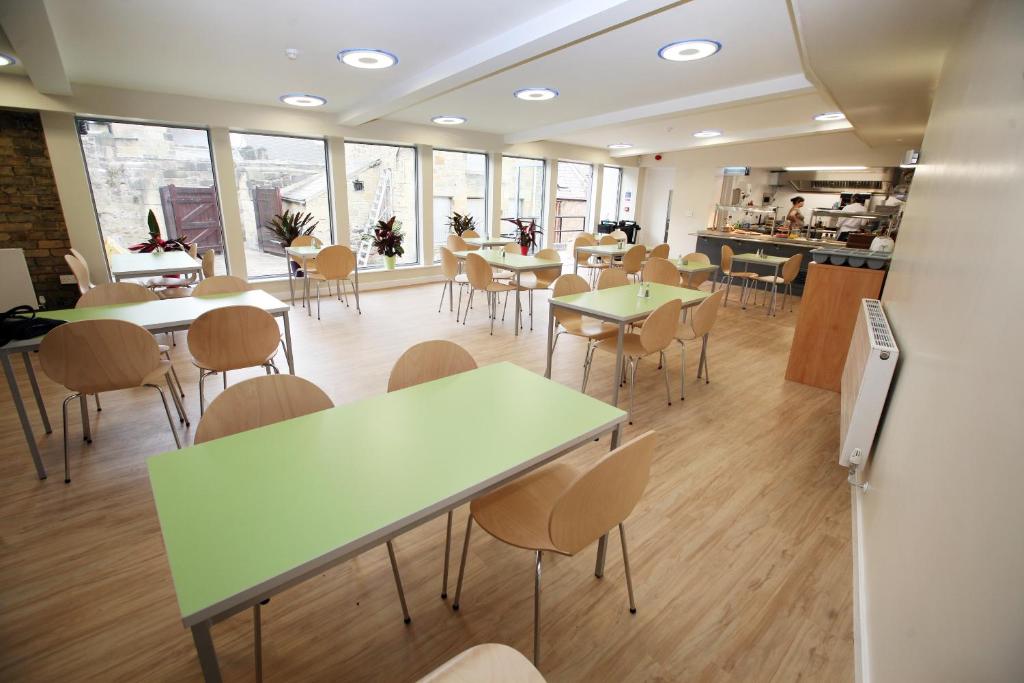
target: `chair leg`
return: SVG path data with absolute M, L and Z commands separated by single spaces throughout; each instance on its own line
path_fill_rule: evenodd
M 200 369 L 198 385 L 199 390 L 200 410 L 201 419 L 204 414 L 205 406 L 205 392 L 204 388 L 205 380 L 208 374 L 205 370 Z
M 63 430 L 64 459 L 65 475 L 65 484 L 70 483 L 68 429 L 68 404 L 80 396 L 77 394 L 72 394 L 64 399 L 62 406 Z
M 582 379 L 581 393 L 586 393 L 586 390 L 593 361 L 594 341 L 588 339 L 588 345 L 585 357 L 584 366 L 583 381 Z
M 465 326 L 468 319 L 468 311 L 472 308 L 472 304 L 475 293 L 475 288 L 471 287 L 468 297 L 466 310 L 463 316 L 463 325 Z M 460 293 L 460 300 L 461 298 L 461 291 Z
M 539 666 L 540 644 L 540 625 L 541 591 L 542 557 L 542 551 L 537 550 L 535 561 L 536 565 L 535 576 L 534 617 L 534 647 L 533 660 L 534 666 Z
M 170 371 L 173 377 L 174 382 L 177 388 L 177 392 L 179 393 L 181 398 L 184 398 L 185 396 L 180 380 L 177 375 L 176 370 L 172 364 Z M 164 356 L 166 360 L 171 361 L 171 357 L 168 351 Z M 97 406 L 98 404 L 98 396 L 97 398 Z M 174 393 L 173 388 L 171 393 Z
M 168 386 L 169 392 L 175 407 L 180 422 L 190 426 L 182 404 L 173 386 L 170 374 L 169 373 L 164 376 Z
M 441 598 L 446 600 L 447 596 L 447 592 L 449 569 L 449 565 L 451 538 L 453 521 L 453 511 L 449 509 L 447 517 L 443 574 L 443 580 Z
M 79 398 L 82 419 L 83 437 L 84 441 L 91 444 L 92 443 L 91 432 L 91 428 L 88 410 L 87 396 L 80 393 Z
M 633 588 L 625 533 L 624 526 L 620 521 L 619 526 L 620 539 L 623 557 L 626 582 L 627 586 L 630 607 L 629 610 L 631 614 L 635 614 L 637 610 L 635 605 Z
M 702 346 L 702 358 L 705 383 L 709 385 L 709 378 L 707 354 L 707 349 L 709 341 L 709 333 L 704 335 Z
M 686 353 L 685 344 L 682 340 L 677 338 L 677 342 L 679 343 L 681 350 L 681 396 L 680 400 L 685 400 L 685 351 Z
M 262 665 L 262 644 L 261 621 L 261 603 L 256 603 L 253 607 L 253 624 L 254 646 L 255 676 L 257 683 L 262 683 L 263 678 Z
M 394 576 L 403 614 L 405 624 L 411 623 L 411 619 L 408 611 L 402 583 L 393 546 L 393 542 L 389 540 L 386 544 Z
M 317 319 L 321 321 L 321 301 L 319 281 L 318 279 L 316 282 L 317 310 Z
M 95 404 L 97 412 L 101 412 L 102 408 L 100 402 L 99 394 L 94 394 Z
M 628 420 L 630 425 L 634 424 L 632 419 L 634 402 L 635 386 L 639 363 L 639 358 L 638 358 L 630 362 L 631 367 L 629 381 L 629 403 Z
M 462 311 L 461 306 L 463 296 L 464 286 L 460 283 L 460 291 L 457 310 L 456 320 L 457 324 L 459 321 L 459 317 Z M 468 307 L 467 312 L 468 314 Z
M 438 313 L 440 313 L 444 300 L 446 292 L 452 281 L 446 280 L 443 285 L 440 302 L 439 301 Z
M 226 390 L 227 386 L 227 373 L 225 370 L 222 374 L 222 385 L 224 390 Z
M 177 448 L 181 450 L 181 443 L 177 432 L 175 428 L 168 404 L 165 396 L 162 390 L 159 386 L 151 384 L 146 385 L 156 390 L 159 394 L 164 407 L 170 429 L 174 438 Z
M 491 318 L 490 321 L 490 335 L 494 336 L 493 335 L 494 322 L 496 317 L 497 301 L 497 293 L 492 292 L 488 292 L 490 303 Z M 507 296 L 506 298 L 506 307 L 507 305 Z
M 455 598 L 452 605 L 453 610 L 458 611 L 460 606 L 461 593 L 463 584 L 464 574 L 467 558 L 473 519 L 471 512 L 468 516 L 463 548 L 460 563 L 459 573 Z
M 667 365 L 667 360 L 665 356 L 665 351 L 660 351 L 660 361 L 663 371 L 663 375 L 666 387 L 667 403 L 668 406 L 672 406 L 669 382 L 669 371 Z
M 723 299 L 723 308 L 728 306 L 727 305 L 731 288 L 732 280 L 733 279 L 731 275 L 725 276 L 725 281 L 726 293 Z

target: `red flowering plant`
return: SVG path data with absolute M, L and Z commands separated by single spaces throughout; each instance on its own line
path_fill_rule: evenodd
M 130 251 L 142 253 L 149 253 L 161 251 L 188 251 L 190 246 L 189 242 L 184 237 L 171 240 L 165 240 L 161 237 L 159 224 L 153 211 L 149 210 L 147 219 L 149 234 L 149 239 L 145 241 L 128 247 Z
M 525 249 L 537 246 L 539 237 L 542 231 L 536 224 L 535 219 L 530 219 L 526 220 L 518 218 L 504 218 L 503 220 L 513 223 L 516 226 L 515 239 L 519 246 Z

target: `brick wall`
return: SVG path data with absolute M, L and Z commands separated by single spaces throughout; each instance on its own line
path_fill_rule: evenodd
M 60 274 L 71 273 L 63 258 L 70 246 L 42 127 L 38 113 L 0 110 L 0 248 L 23 248 L 37 295 L 45 297 L 47 308 L 58 308 L 72 305 L 77 296 L 77 288 L 59 283 Z

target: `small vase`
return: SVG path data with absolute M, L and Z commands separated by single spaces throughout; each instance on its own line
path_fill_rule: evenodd
M 521 254 L 524 256 L 528 255 L 529 250 L 529 246 L 524 245 L 520 245 L 521 250 Z
M 396 256 L 392 255 L 393 256 L 383 256 L 386 270 L 395 270 L 395 262 Z

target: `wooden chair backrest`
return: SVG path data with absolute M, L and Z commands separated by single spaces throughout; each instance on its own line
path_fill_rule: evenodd
M 308 246 L 318 247 L 322 247 L 322 241 L 318 238 L 312 235 L 299 235 L 293 239 L 290 245 L 292 247 L 310 247 Z
M 334 245 L 326 247 L 318 253 L 316 261 L 319 274 L 329 280 L 341 280 L 346 279 L 354 272 L 356 265 L 356 258 L 354 252 L 346 245 Z
M 734 254 L 732 248 L 728 245 L 722 245 L 721 250 L 721 256 L 720 267 L 722 271 L 727 273 L 732 270 L 732 261 Z
M 613 235 L 609 234 L 605 234 L 600 237 L 599 244 L 602 245 L 613 245 L 617 244 L 618 240 Z
M 189 350 L 197 364 L 209 370 L 222 371 L 258 366 L 266 362 L 276 351 L 280 342 L 280 331 L 273 316 L 262 309 L 251 306 L 230 306 L 207 311 L 194 320 L 189 328 L 187 338 Z
M 521 254 L 521 248 L 519 244 L 513 242 L 504 245 L 504 252 L 512 254 Z
M 192 243 L 189 247 L 188 252 L 190 256 L 195 260 L 198 256 L 198 243 Z
M 441 266 L 444 277 L 449 280 L 454 279 L 458 273 L 458 260 L 451 249 L 442 245 L 439 249 L 441 257 Z
M 582 550 L 627 518 L 641 498 L 649 480 L 655 445 L 655 432 L 649 431 L 607 454 L 577 478 L 557 499 L 550 514 L 548 529 L 552 544 L 562 552 L 572 555 Z
M 292 375 L 282 374 L 255 377 L 230 386 L 219 395 L 207 406 L 196 430 L 194 443 L 198 444 L 331 408 L 334 404 L 322 389 L 308 380 Z
M 679 322 L 681 307 L 681 300 L 672 300 L 663 304 L 653 311 L 644 322 L 640 335 L 641 344 L 648 353 L 663 350 L 673 341 Z
M 85 320 L 61 325 L 53 329 L 43 337 L 39 350 L 40 366 L 49 378 L 74 392 L 92 394 L 140 386 L 144 378 L 158 368 L 161 360 L 157 342 L 151 333 L 142 327 L 130 322 L 117 320 Z
M 476 230 L 470 229 L 462 233 L 461 237 L 466 238 L 479 238 L 480 236 Z
M 535 279 L 539 287 L 549 287 L 560 275 L 562 271 L 551 268 L 549 269 L 535 271 Z M 561 258 L 557 250 L 550 248 L 546 248 L 539 251 L 535 254 L 535 258 L 560 262 Z
M 670 247 L 666 242 L 653 247 L 649 255 L 649 258 L 659 258 L 668 259 L 670 255 Z
M 559 297 L 574 294 L 578 294 L 590 291 L 590 286 L 586 279 L 574 273 L 570 273 L 559 276 L 554 282 L 553 287 L 552 297 Z M 564 324 L 571 322 L 578 321 L 582 318 L 582 314 L 562 308 L 554 308 L 554 316 L 559 323 Z
M 387 391 L 391 392 L 478 368 L 472 356 L 461 345 L 445 340 L 433 340 L 416 344 L 405 351 L 398 359 L 393 367 L 389 378 Z
M 101 283 L 85 292 L 76 303 L 75 308 L 132 303 L 140 303 L 160 300 L 159 296 L 150 289 L 134 283 L 123 282 Z
M 109 237 L 104 237 L 104 247 L 108 256 L 127 253 L 127 250 L 113 239 Z
M 644 282 L 664 284 L 674 286 L 679 286 L 680 280 L 679 272 L 675 265 L 665 258 L 659 257 L 651 257 L 643 267 L 642 278 Z
M 628 235 L 625 231 L 620 229 L 616 229 L 609 234 L 617 240 L 628 240 Z
M 461 236 L 453 234 L 449 234 L 447 237 L 446 244 L 447 248 L 453 252 L 465 251 L 469 250 L 469 246 Z
M 696 262 L 706 264 L 710 264 L 710 258 L 705 254 L 697 252 L 687 254 L 682 258 L 688 262 Z
M 493 643 L 475 645 L 449 660 L 418 681 L 418 683 L 545 683 L 545 679 L 527 658 L 516 650 L 506 645 Z
M 576 247 L 593 246 L 597 244 L 596 238 L 591 233 L 582 233 L 575 238 L 573 245 L 573 250 L 577 263 L 584 264 L 589 260 L 590 254 L 576 252 Z
M 210 278 L 215 276 L 215 259 L 216 255 L 214 250 L 210 249 L 204 252 L 201 257 L 202 267 L 202 273 L 204 278 Z
M 642 245 L 634 245 L 623 255 L 621 263 L 624 271 L 628 274 L 638 273 L 641 270 L 644 258 L 646 254 L 646 248 Z
M 485 259 L 478 254 L 470 253 L 465 260 L 467 277 L 472 287 L 479 290 L 486 290 L 491 285 L 493 278 L 491 267 Z
M 713 327 L 717 317 L 718 311 L 722 304 L 722 300 L 725 295 L 725 290 L 721 288 L 694 308 L 690 315 L 690 324 L 696 337 L 701 337 L 710 332 Z
M 85 262 L 80 260 L 71 254 L 64 255 L 64 257 L 76 280 L 80 294 L 84 294 L 93 286 L 91 282 L 88 267 Z
M 596 289 L 600 290 L 629 285 L 629 278 L 623 270 L 616 268 L 609 268 L 601 272 L 598 279 Z
M 781 277 L 786 284 L 791 283 L 796 278 L 800 271 L 803 255 L 802 253 L 797 253 L 786 260 L 783 264 L 781 270 Z
M 234 276 L 226 275 L 206 277 L 194 288 L 193 296 L 199 296 L 232 293 L 239 293 L 252 290 L 250 286 L 245 280 Z
M 702 272 L 700 273 L 692 273 L 682 278 L 683 286 L 693 289 L 699 289 L 701 285 L 712 277 L 712 272 Z M 710 264 L 710 259 L 706 254 L 694 252 L 682 257 L 688 262 L 693 262 L 705 264 Z

